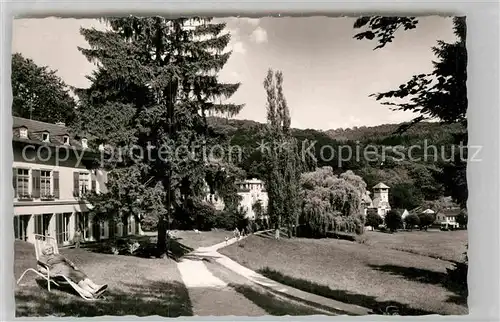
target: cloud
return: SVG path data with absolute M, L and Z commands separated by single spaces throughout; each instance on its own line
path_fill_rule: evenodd
M 233 51 L 233 53 L 238 53 L 242 54 L 246 53 L 246 48 L 244 44 L 241 40 L 240 29 L 236 27 L 226 27 L 226 31 L 231 35 L 231 39 L 228 45 L 225 49 L 224 52 L 231 51 Z
M 261 27 L 259 26 L 254 30 L 250 36 L 250 39 L 256 43 L 263 43 L 267 42 L 268 38 L 267 37 L 267 31 Z
M 237 41 L 230 45 L 231 48 L 234 53 L 238 53 L 242 54 L 246 53 L 246 49 L 242 41 Z
M 240 18 L 241 20 L 242 21 L 249 24 L 253 26 L 258 26 L 260 22 L 260 19 L 256 18 Z
M 239 37 L 239 32 L 240 34 L 239 28 L 230 28 L 226 27 L 226 31 L 230 34 L 232 39 Z

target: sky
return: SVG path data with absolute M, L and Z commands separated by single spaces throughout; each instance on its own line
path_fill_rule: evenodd
M 219 76 L 224 82 L 242 82 L 241 87 L 229 101 L 246 105 L 236 118 L 266 122 L 266 97 L 263 82 L 269 68 L 282 71 L 284 78 L 284 93 L 290 109 L 293 127 L 323 130 L 404 122 L 410 120 L 416 115 L 408 112 L 395 112 L 375 100 L 370 94 L 394 89 L 411 78 L 415 74 L 432 72 L 432 61 L 436 59 L 431 49 L 440 40 L 448 42 L 454 41 L 451 18 L 434 16 L 421 18 L 416 29 L 398 32 L 393 42 L 381 49 L 373 50 L 376 45 L 373 41 L 352 39 L 358 30 L 353 28 L 354 18 L 340 17 L 334 18 L 317 16 L 313 17 L 266 17 L 258 19 L 242 18 L 220 18 L 216 20 L 226 22 L 226 28 L 232 35 L 229 46 L 233 53 Z M 105 27 L 94 19 L 77 19 L 48 17 L 43 19 L 14 19 L 12 43 L 12 52 L 20 52 L 23 56 L 33 59 L 36 64 L 49 67 L 68 84 L 77 87 L 86 87 L 90 85 L 85 75 L 90 75 L 94 67 L 79 51 L 77 47 L 89 47 L 79 32 L 81 27 L 101 29 Z

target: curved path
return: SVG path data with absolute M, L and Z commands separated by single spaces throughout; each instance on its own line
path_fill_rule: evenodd
M 230 286 L 232 280 L 245 281 L 249 287 L 257 285 L 264 291 L 289 302 L 293 305 L 307 306 L 317 314 L 340 315 L 365 315 L 371 313 L 369 309 L 355 305 L 347 304 L 292 288 L 276 282 L 241 265 L 218 252 L 222 248 L 237 242 L 242 239 L 233 238 L 227 242 L 223 242 L 209 247 L 200 247 L 182 258 L 178 265 L 183 281 L 188 289 L 193 306 L 193 313 L 198 316 L 215 315 L 228 315 L 251 316 L 268 315 L 267 312 Z M 221 274 L 221 270 L 214 265 L 224 268 L 225 274 Z M 215 275 L 211 272 L 216 270 L 219 274 Z

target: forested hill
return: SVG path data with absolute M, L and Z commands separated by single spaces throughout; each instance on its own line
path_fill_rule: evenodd
M 321 131 L 310 129 L 293 129 L 294 136 L 300 141 L 307 139 L 316 142 L 315 153 L 318 160 L 318 166 L 331 166 L 338 173 L 350 170 L 363 177 L 369 189 L 379 182 L 383 182 L 391 187 L 391 203 L 394 208 L 410 208 L 421 205 L 425 200 L 433 200 L 450 194 L 443 187 L 443 182 L 447 179 L 443 171 L 442 148 L 445 153 L 445 157 L 449 157 L 455 134 L 465 131 L 459 124 L 447 125 L 426 122 L 415 125 L 403 134 L 394 134 L 401 124 L 386 124 L 377 126 Z M 231 145 L 241 147 L 244 151 L 242 160 L 238 162 L 238 166 L 245 170 L 248 178 L 263 178 L 262 158 L 260 152 L 256 150 L 258 142 L 266 139 L 264 131 L 265 124 L 249 120 L 240 120 L 210 117 L 209 123 L 216 131 L 227 135 Z M 351 151 L 355 151 L 356 147 L 361 147 L 361 152 L 368 144 L 375 148 L 375 152 L 368 160 L 362 156 L 349 158 L 349 152 L 344 147 L 351 147 Z M 425 146 L 436 146 L 438 154 L 438 161 L 432 157 L 424 158 Z M 401 145 L 401 151 L 405 153 L 404 159 L 394 159 L 395 154 L 390 148 Z M 408 158 L 408 152 L 411 146 L 418 146 L 412 150 L 412 159 Z M 321 149 L 325 146 L 329 146 L 328 150 L 321 155 Z M 328 154 L 331 150 L 335 151 L 334 155 Z
M 324 131 L 312 129 L 293 129 L 294 134 L 299 138 L 310 138 L 317 137 L 320 141 L 327 138 L 340 142 L 353 142 L 357 141 L 365 143 L 392 145 L 403 144 L 411 144 L 426 139 L 430 142 L 450 142 L 452 135 L 464 130 L 459 124 L 443 125 L 436 122 L 422 122 L 413 126 L 403 134 L 394 134 L 401 124 L 385 124 L 374 126 L 365 126 L 342 129 L 342 128 Z M 218 130 L 231 136 L 238 136 L 244 133 L 253 137 L 257 135 L 265 126 L 265 124 L 250 120 L 246 120 L 228 119 L 216 117 L 208 117 L 209 124 Z

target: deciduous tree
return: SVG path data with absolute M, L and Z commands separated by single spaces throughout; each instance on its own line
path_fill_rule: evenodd
M 383 223 L 383 219 L 380 217 L 376 211 L 372 211 L 368 210 L 367 213 L 365 224 L 365 226 L 370 226 L 373 228 L 371 229 L 376 229 Z
M 385 224 L 387 227 L 391 232 L 395 232 L 403 227 L 403 220 L 400 214 L 395 210 L 390 210 L 386 215 L 384 219 Z
M 427 230 L 429 226 L 433 224 L 434 223 L 436 219 L 436 215 L 432 213 L 420 213 L 419 215 L 418 213 L 419 221 L 419 226 L 421 230 Z
M 412 230 L 414 226 L 418 226 L 420 222 L 420 221 L 419 217 L 415 214 L 409 214 L 404 218 L 404 222 L 406 226 L 406 229 Z
M 465 229 L 467 228 L 468 220 L 467 210 L 463 209 L 462 209 L 460 213 L 458 214 L 456 218 L 456 222 L 461 226 L 459 227 L 464 227 Z
M 69 123 L 73 120 L 76 104 L 75 99 L 71 96 L 69 86 L 63 82 L 61 78 L 56 75 L 56 71 L 48 69 L 46 66 L 39 66 L 31 59 L 25 58 L 19 53 L 12 54 L 12 69 L 11 76 L 13 100 L 12 105 L 12 115 L 16 116 L 51 123 L 55 123 L 60 122 Z
M 415 75 L 405 84 L 400 85 L 398 89 L 380 93 L 372 94 L 376 99 L 396 110 L 410 111 L 419 114 L 411 122 L 400 127 L 399 131 L 404 133 L 410 126 L 427 119 L 437 119 L 444 123 L 458 123 L 463 125 L 463 131 L 456 136 L 454 144 L 467 144 L 467 127 L 466 113 L 468 105 L 466 84 L 467 78 L 466 22 L 464 17 L 456 17 L 452 20 L 457 41 L 449 43 L 440 40 L 432 49 L 437 58 L 433 63 L 434 67 L 432 72 Z M 418 18 L 412 17 L 361 17 L 354 23 L 354 28 L 363 28 L 365 30 L 353 36 L 358 39 L 376 40 L 378 44 L 374 49 L 380 49 L 384 47 L 394 39 L 396 31 L 402 29 L 407 30 L 416 28 L 419 22 Z M 443 165 L 443 183 L 451 195 L 462 207 L 466 207 L 468 192 L 466 177 L 466 160 L 454 155 L 454 160 Z

